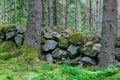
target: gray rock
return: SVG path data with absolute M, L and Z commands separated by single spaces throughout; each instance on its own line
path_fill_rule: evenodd
M 89 48 L 85 46 L 82 50 L 82 52 L 86 55 L 90 57 L 95 57 L 98 53 L 99 55 L 100 49 L 100 45 L 95 44 L 91 47 L 93 48 Z
M 70 45 L 67 50 L 69 54 L 70 57 L 73 57 L 77 55 L 78 53 L 79 46 Z
M 17 26 L 15 27 L 18 33 L 23 33 L 24 32 L 22 27 L 21 26 Z
M 115 57 L 120 60 L 120 48 L 115 48 Z
M 53 39 L 53 36 L 49 33 L 45 33 L 44 38 L 47 39 Z
M 42 47 L 44 51 L 47 51 L 55 49 L 57 45 L 57 42 L 53 40 L 46 40 L 44 45 Z
M 23 43 L 23 35 L 19 34 L 15 36 L 14 39 L 15 42 L 17 46 L 21 46 Z
M 56 39 L 62 38 L 60 37 L 63 36 L 59 33 L 56 32 L 52 33 L 52 36 Z
M 96 65 L 97 64 L 95 60 L 92 58 L 88 57 L 84 57 L 80 60 L 84 62 L 84 65 Z
M 64 57 L 67 57 L 67 52 L 61 49 L 55 49 L 52 53 L 53 57 L 56 58 L 60 59 Z
M 10 33 L 6 33 L 6 40 L 8 40 L 14 37 L 15 36 L 15 32 L 8 32 Z
M 46 55 L 46 61 L 50 63 L 53 63 L 54 61 L 54 60 L 51 54 L 50 53 Z
M 64 38 L 68 38 L 70 35 L 66 32 L 67 33 L 62 33 L 62 35 Z

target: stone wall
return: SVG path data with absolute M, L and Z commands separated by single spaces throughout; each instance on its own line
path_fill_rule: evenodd
M 83 32 L 85 33 L 78 32 L 74 32 L 74 33 L 70 31 L 66 30 L 58 29 L 59 30 L 49 31 L 45 31 L 43 28 L 42 30 L 42 54 L 45 55 L 45 59 L 50 63 L 56 63 L 60 64 L 67 63 L 72 65 L 87 66 L 92 66 L 97 65 L 98 61 L 99 61 L 97 57 L 100 52 L 100 37 L 90 34 Z M 1 29 L 0 34 L 0 39 L 3 41 L 13 41 L 18 47 L 22 45 L 24 40 L 24 34 L 26 30 L 26 29 L 20 26 L 14 26 L 10 28 L 5 28 Z M 116 61 L 117 65 L 119 66 L 120 54 L 120 37 L 116 38 L 116 51 L 115 49 Z

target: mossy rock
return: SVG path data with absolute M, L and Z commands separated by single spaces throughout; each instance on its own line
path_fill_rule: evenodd
M 6 41 L 2 43 L 0 47 L 0 52 L 6 52 L 6 51 L 10 52 L 16 50 L 16 45 L 11 41 Z
M 40 56 L 40 53 L 39 52 L 35 47 L 31 46 L 26 46 L 28 47 L 22 47 L 21 50 L 20 49 L 22 56 L 21 54 L 21 59 L 28 63 L 30 63 L 37 58 L 41 57 Z
M 80 45 L 84 43 L 84 33 L 78 32 L 76 33 L 71 34 L 69 38 L 68 39 L 69 42 L 74 45 Z
M 60 38 L 59 41 L 59 43 L 58 43 L 61 48 L 67 48 L 69 44 L 68 39 L 62 38 Z

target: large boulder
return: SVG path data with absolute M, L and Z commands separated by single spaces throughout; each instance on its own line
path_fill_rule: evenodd
M 55 49 L 52 53 L 53 57 L 56 58 L 60 59 L 66 57 L 67 57 L 67 52 L 61 49 Z
M 78 56 L 78 52 L 79 46 L 76 46 L 71 44 L 68 48 L 68 50 L 67 48 L 68 54 L 69 56 L 74 58 L 77 54 Z
M 69 44 L 67 39 L 64 38 L 60 38 L 58 44 L 60 48 L 67 48 Z
M 81 51 L 86 55 L 90 57 L 95 57 L 98 53 L 99 55 L 100 49 L 100 44 L 91 44 L 89 45 L 85 45 L 84 47 Z
M 46 56 L 46 61 L 50 63 L 53 63 L 54 61 L 54 60 L 51 54 L 49 52 Z
M 15 36 L 14 39 L 15 42 L 17 46 L 21 46 L 23 43 L 23 38 L 24 38 L 22 34 L 19 34 Z
M 80 60 L 83 61 L 85 67 L 86 66 L 90 66 L 88 65 L 92 66 L 90 65 L 96 65 L 97 64 L 95 60 L 92 58 L 88 57 L 84 57 Z
M 55 49 L 57 45 L 57 42 L 53 40 L 46 40 L 44 46 L 43 44 L 42 49 L 45 51 L 49 51 Z

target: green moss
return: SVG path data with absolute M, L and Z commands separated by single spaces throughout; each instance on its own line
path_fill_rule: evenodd
M 3 52 L 1 53 L 0 54 L 0 59 L 5 60 L 5 59 L 9 59 L 10 57 L 10 53 L 8 52 Z
M 39 52 L 35 47 L 31 46 L 26 46 L 28 47 L 22 47 L 21 50 L 22 56 L 21 54 L 21 59 L 22 59 L 26 62 L 30 63 L 37 58 L 41 57 L 40 56 L 40 53 Z
M 68 45 L 69 44 L 68 39 L 62 38 L 60 38 L 59 41 L 59 46 L 61 47 L 65 47 L 65 49 Z
M 0 52 L 4 52 L 8 51 L 8 52 L 16 50 L 16 45 L 12 42 L 10 41 L 6 41 L 2 43 L 0 47 Z
M 80 45 L 83 44 L 84 40 L 84 34 L 80 32 L 75 33 L 71 34 L 69 38 L 68 37 L 68 41 L 72 44 L 76 45 Z
M 10 28 L 13 26 L 18 25 L 22 25 L 20 26 L 25 27 L 27 25 L 25 23 L 19 24 L 20 23 L 17 23 L 13 24 L 0 24 L 0 32 L 3 28 L 7 28 L 5 29 Z
M 85 33 L 84 36 L 84 38 L 87 38 L 89 40 L 101 39 L 101 36 L 96 35 L 92 34 Z

